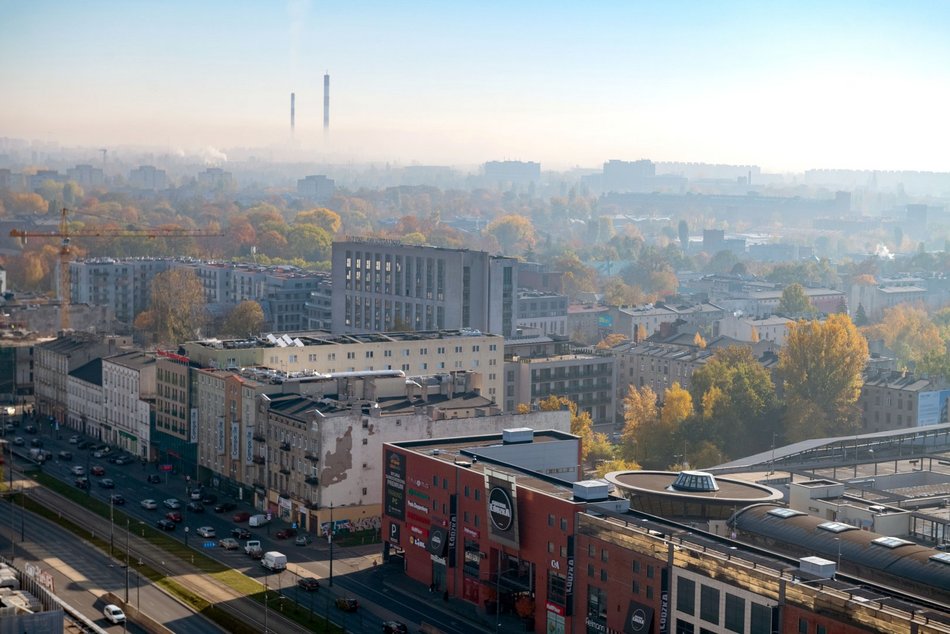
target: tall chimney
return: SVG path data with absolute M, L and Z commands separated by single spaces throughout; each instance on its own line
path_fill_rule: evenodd
M 295 130 L 295 93 L 291 91 L 290 98 L 290 122 L 292 137 Z
M 330 77 L 328 71 L 324 76 L 324 114 L 323 118 L 324 134 L 328 134 L 329 126 L 330 88 Z

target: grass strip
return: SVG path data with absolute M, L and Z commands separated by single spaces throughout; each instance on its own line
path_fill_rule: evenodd
M 112 508 L 113 518 L 120 527 L 128 518 L 131 530 L 137 531 L 141 537 L 165 551 L 193 564 L 201 572 L 213 577 L 237 592 L 264 605 L 263 585 L 255 580 L 204 555 L 171 538 L 163 532 L 128 516 L 121 511 Z M 152 582 L 165 588 L 180 600 L 230 632 L 253 634 L 257 631 L 236 617 L 195 594 L 169 576 L 145 564 L 134 568 Z M 332 634 L 343 630 L 275 591 L 268 591 L 268 606 L 279 611 L 282 615 L 315 632 Z M 63 517 L 58 513 L 27 497 L 14 502 L 24 505 L 29 510 L 59 525 L 105 552 L 109 552 L 109 541 Z M 105 518 L 110 517 L 110 505 L 93 498 L 81 490 L 70 486 L 47 474 L 41 472 L 33 475 L 37 482 Z M 113 547 L 115 557 L 121 561 L 125 554 Z

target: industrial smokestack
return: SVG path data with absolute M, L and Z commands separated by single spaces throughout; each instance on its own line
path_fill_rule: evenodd
M 290 120 L 291 132 L 293 136 L 295 129 L 295 93 L 291 91 L 290 98 Z
M 324 133 L 326 134 L 329 129 L 329 118 L 330 96 L 329 92 L 330 88 L 330 77 L 328 71 L 324 76 L 324 115 L 323 119 Z

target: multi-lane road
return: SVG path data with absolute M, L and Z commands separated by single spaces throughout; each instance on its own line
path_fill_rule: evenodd
M 379 564 L 379 545 L 334 549 L 334 586 L 329 588 L 329 548 L 322 540 L 303 546 L 296 546 L 293 540 L 276 540 L 276 532 L 287 525 L 275 523 L 265 527 L 253 528 L 233 522 L 231 518 L 238 511 L 256 512 L 246 501 L 229 499 L 220 492 L 205 490 L 218 496 L 219 501 L 232 501 L 238 506 L 235 510 L 220 514 L 207 507 L 203 513 L 186 510 L 188 483 L 182 476 L 162 473 L 161 483 L 148 483 L 145 476 L 158 473 L 153 465 L 142 466 L 139 462 L 121 466 L 111 464 L 105 459 L 96 459 L 88 452 L 68 443 L 70 433 L 61 431 L 58 440 L 48 433 L 43 436 L 44 446 L 55 457 L 43 465 L 43 471 L 71 484 L 76 480 L 70 469 L 77 464 L 89 472 L 93 466 L 101 466 L 106 472 L 101 476 L 89 476 L 90 485 L 87 494 L 108 504 L 112 493 L 120 493 L 125 499 L 125 505 L 117 508 L 129 517 L 128 526 L 133 535 L 147 524 L 152 526 L 169 511 L 163 505 L 164 499 L 175 498 L 181 502 L 182 522 L 169 535 L 237 570 L 257 579 L 320 616 L 327 617 L 352 632 L 380 632 L 382 621 L 393 619 L 406 622 L 412 631 L 423 622 L 435 625 L 448 634 L 460 634 L 480 629 L 438 610 L 426 598 L 400 591 L 400 573 Z M 216 545 L 219 538 L 231 536 L 231 529 L 238 526 L 249 528 L 253 539 L 261 539 L 265 551 L 277 550 L 289 556 L 288 571 L 278 575 L 267 575 L 259 563 L 244 555 L 242 549 L 228 552 Z M 111 540 L 117 553 L 125 547 L 126 523 L 121 517 L 113 525 L 105 524 L 109 534 L 100 536 Z M 334 599 L 339 596 L 351 596 L 359 599 L 361 607 L 356 613 L 346 614 L 335 608 Z M 322 587 L 318 592 L 307 592 L 297 587 L 297 580 L 303 576 L 318 577 Z M 218 535 L 213 539 L 198 538 L 195 530 L 202 526 L 213 527 Z M 68 536 L 61 560 L 75 567 L 69 559 L 73 552 L 67 545 L 76 541 L 75 536 Z M 145 509 L 139 503 L 144 499 L 155 499 L 159 506 L 154 510 Z M 104 478 L 109 478 L 115 482 L 115 489 L 103 489 L 98 483 Z M 59 460 L 55 458 L 61 450 L 73 452 L 72 460 Z M 121 589 L 124 594 L 124 570 L 110 570 L 121 577 Z M 144 611 L 155 618 L 150 611 L 155 604 L 147 602 Z M 174 631 L 185 631 L 175 624 Z

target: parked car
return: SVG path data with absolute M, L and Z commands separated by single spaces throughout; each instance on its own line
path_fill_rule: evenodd
M 302 589 L 306 591 L 315 591 L 319 590 L 320 586 L 318 579 L 311 577 L 303 577 L 298 580 L 297 585 Z
M 134 459 L 132 456 L 125 454 L 115 457 L 114 464 L 122 466 L 132 463 Z
M 35 426 L 31 424 L 30 424 L 25 427 L 25 432 L 29 434 L 36 434 L 37 430 Z
M 14 437 L 13 444 L 18 446 L 22 446 L 26 443 L 25 442 L 23 438 L 18 436 L 18 437 Z
M 233 510 L 236 508 L 236 504 L 231 502 L 223 502 L 216 505 L 214 509 L 215 512 L 218 513 L 228 512 Z
M 165 518 L 174 522 L 179 523 L 183 521 L 182 514 L 178 511 L 170 511 L 166 513 Z
M 85 450 L 90 448 L 94 446 L 93 442 L 88 440 L 84 440 L 84 441 L 79 442 L 77 446 L 78 449 Z
M 246 522 L 250 517 L 250 513 L 246 512 L 247 511 L 239 512 L 232 516 L 232 520 L 236 523 Z
M 100 459 L 107 456 L 112 451 L 107 447 L 96 450 L 92 456 Z
M 295 537 L 295 545 L 300 546 L 304 546 L 308 545 L 312 541 L 309 535 L 302 534 Z
M 157 509 L 157 502 L 153 499 L 145 499 L 140 502 L 140 506 L 144 509 L 149 510 L 153 510 Z
M 114 624 L 122 623 L 126 621 L 126 616 L 121 608 L 114 604 L 107 604 L 103 611 L 105 618 L 109 621 Z
M 110 497 L 110 502 L 114 505 L 125 505 L 125 499 L 123 495 L 119 494 L 112 494 Z
M 233 538 L 229 537 L 222 539 L 218 541 L 219 546 L 224 548 L 227 550 L 235 550 L 239 548 L 239 542 Z
M 216 537 L 216 532 L 215 528 L 208 526 L 203 526 L 196 529 L 196 533 L 200 536 L 206 538 L 212 538 Z
M 101 476 L 105 475 L 105 468 L 99 465 L 95 465 L 90 470 L 92 475 L 97 476 Z
M 31 439 L 30 444 L 33 447 L 43 447 L 44 445 L 43 441 L 39 438 L 35 438 Z
M 200 502 L 195 501 L 191 501 L 185 506 L 188 511 L 199 513 L 204 512 L 205 508 Z
M 276 539 L 287 539 L 296 536 L 297 532 L 295 528 L 285 528 L 276 532 Z
M 189 494 L 191 500 L 200 501 L 203 495 L 202 489 L 198 488 L 193 488 Z
M 181 503 L 177 499 L 173 498 L 163 500 L 163 505 L 167 508 L 171 509 L 176 510 L 181 508 Z
M 383 623 L 383 634 L 408 634 L 408 626 L 404 623 L 397 621 L 387 621 Z
M 99 487 L 107 489 L 111 489 L 115 488 L 115 484 L 113 480 L 109 478 L 104 478 L 99 481 Z
M 233 538 L 240 539 L 250 539 L 252 534 L 248 529 L 241 527 L 236 527 L 231 530 L 231 534 Z
M 162 530 L 167 531 L 172 531 L 176 528 L 176 523 L 171 520 L 163 518 L 156 522 L 156 527 Z
M 71 469 L 71 473 L 75 476 L 85 476 L 85 468 L 80 465 L 74 465 Z
M 357 599 L 353 598 L 341 597 L 337 597 L 335 604 L 337 608 L 345 612 L 356 612 L 359 606 Z
M 84 477 L 77 477 L 74 482 L 75 486 L 81 489 L 89 489 L 89 481 L 87 477 L 83 476 Z
M 147 482 L 150 483 L 161 483 L 162 479 L 160 475 L 158 474 L 149 474 L 147 477 Z
M 69 439 L 69 444 L 77 444 L 81 441 L 78 435 L 71 435 Z
M 217 503 L 218 499 L 216 495 L 209 493 L 204 493 L 201 499 L 201 502 L 206 505 L 211 505 Z
M 58 454 L 58 458 L 61 460 L 70 460 L 73 458 L 73 454 L 71 452 L 67 451 L 60 451 Z

